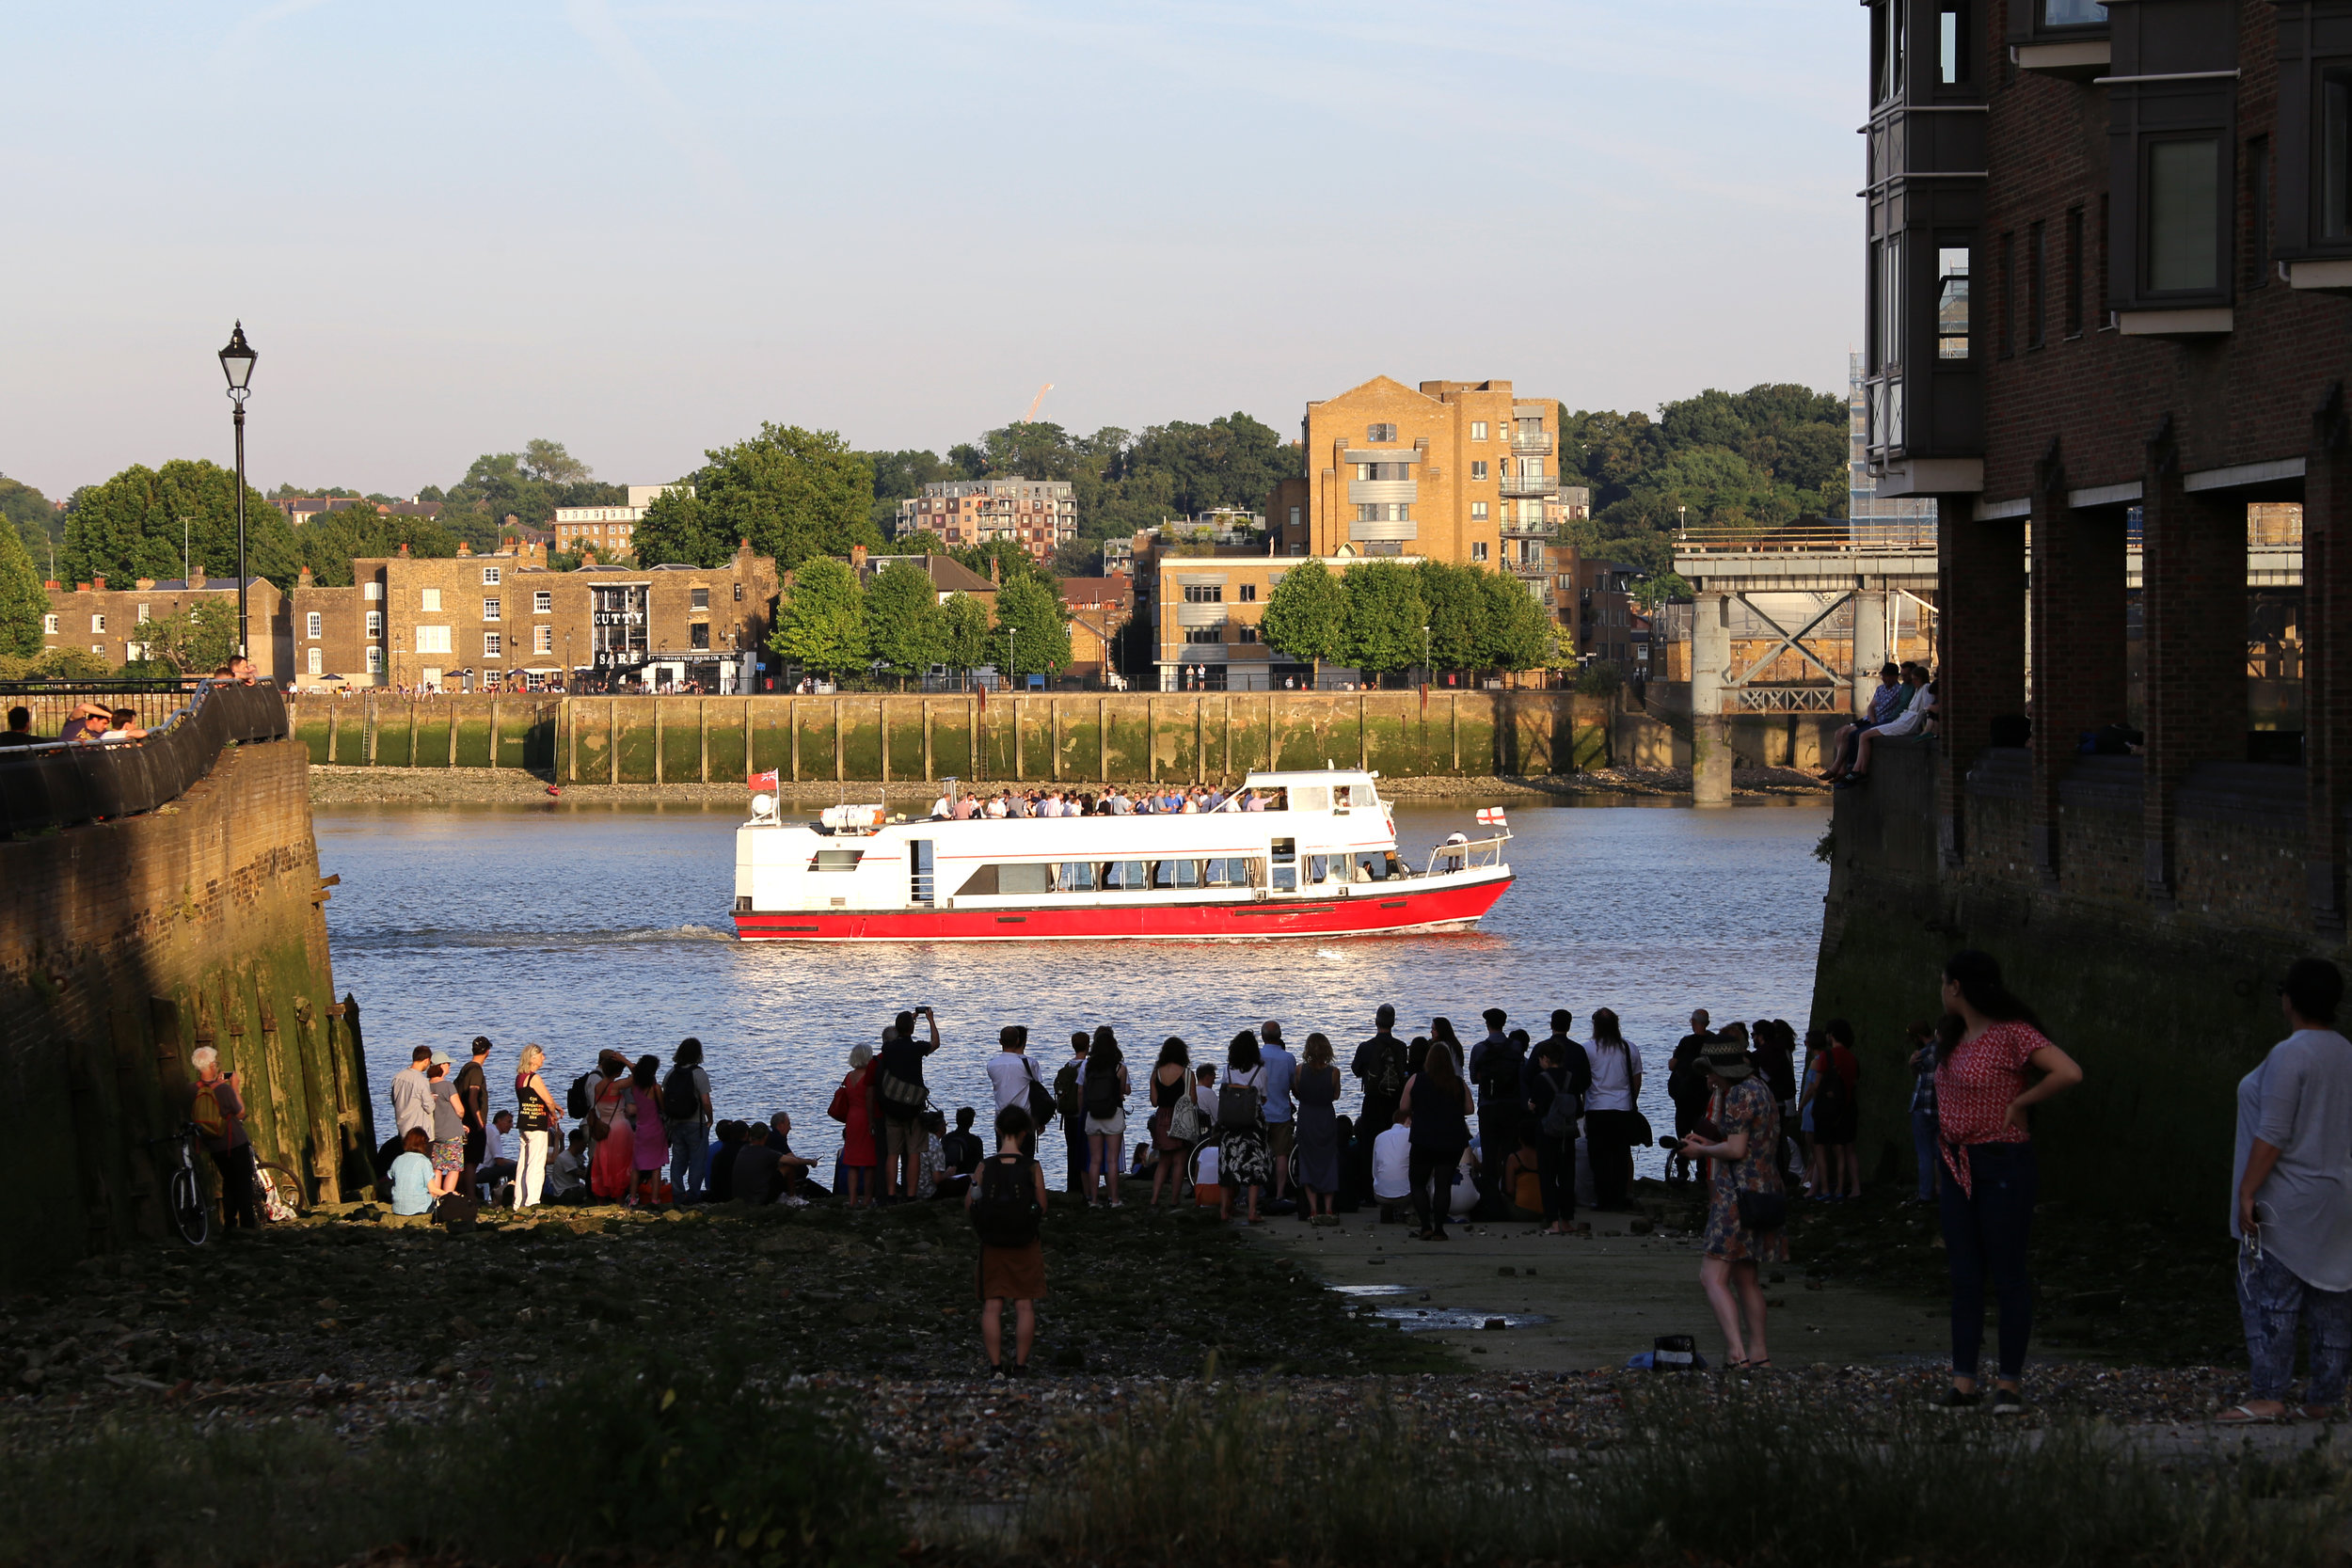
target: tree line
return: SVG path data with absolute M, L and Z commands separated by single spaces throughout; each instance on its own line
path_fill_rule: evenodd
M 1375 678 L 1410 668 L 1521 671 L 1555 664 L 1563 656 L 1557 626 L 1539 603 L 1516 578 L 1492 570 L 1423 560 L 1411 564 L 1373 559 L 1334 573 L 1311 557 L 1286 571 L 1268 597 L 1259 634 L 1273 650 L 1311 666 L 1317 677 L 1324 663 L 1351 666 Z
M 903 680 L 920 676 L 935 664 L 961 673 L 990 664 L 1016 681 L 1033 673 L 1053 675 L 1070 664 L 1073 653 L 1064 606 L 1051 578 L 1027 574 L 1007 581 L 995 595 L 993 611 L 980 600 L 960 592 L 941 601 L 927 572 L 910 560 L 893 560 L 866 580 L 838 557 L 816 556 L 802 562 L 781 604 L 768 644 L 771 651 L 809 671 L 834 677 L 868 673 Z

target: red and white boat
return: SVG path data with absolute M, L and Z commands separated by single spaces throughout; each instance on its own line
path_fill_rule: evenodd
M 780 818 L 772 796 L 755 796 L 752 818 L 738 831 L 734 917 L 740 939 L 803 942 L 1119 940 L 1257 940 L 1285 937 L 1328 938 L 1468 930 L 1496 903 L 1514 879 L 1502 852 L 1510 835 L 1499 811 L 1481 812 L 1485 836 L 1451 835 L 1418 870 L 1399 860 L 1392 814 L 1370 771 L 1254 772 L 1219 808 L 1206 813 L 956 820 L 887 818 L 880 805 L 827 807 L 816 822 Z M 1253 793 L 1263 809 L 1243 809 Z

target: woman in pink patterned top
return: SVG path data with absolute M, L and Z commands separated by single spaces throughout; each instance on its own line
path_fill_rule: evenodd
M 2081 1068 L 2041 1033 L 2033 1011 L 2005 989 L 1997 962 L 1986 953 L 1971 950 L 1953 955 L 1943 974 L 1943 1004 L 1963 1025 L 1954 1045 L 1940 1046 L 1935 1079 L 1944 1181 L 1940 1212 L 1952 1282 L 1953 1386 L 1934 1402 L 1942 1409 L 1963 1409 L 1978 1404 L 1977 1370 L 1981 1342 L 1985 1275 L 1990 1272 L 1999 1307 L 1999 1362 L 1993 1410 L 1995 1415 L 2022 1413 L 2020 1380 L 2030 1331 L 2031 1297 L 2026 1257 L 2038 1175 L 2025 1114 L 2028 1108 L 2082 1081 Z

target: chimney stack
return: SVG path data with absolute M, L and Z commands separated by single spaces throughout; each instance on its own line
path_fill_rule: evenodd
M 306 588 L 313 586 L 313 578 L 312 570 L 307 564 L 300 568 L 297 586 Z
M 405 559 L 409 557 L 410 553 L 408 545 L 405 542 L 398 546 L 397 554 L 399 558 Z
M 866 564 L 867 557 L 866 546 L 853 545 L 850 549 L 850 562 L 853 571 L 862 571 Z
M 77 593 L 87 594 L 92 591 L 92 584 L 86 581 L 77 581 L 75 588 Z
M 462 558 L 471 556 L 471 551 L 469 542 L 461 539 L 458 543 L 456 548 L 456 555 Z
M 203 588 L 208 580 L 201 567 L 191 565 L 186 582 L 188 587 L 192 590 Z
M 105 578 L 101 575 L 95 577 L 93 580 L 95 590 L 99 592 L 106 592 Z

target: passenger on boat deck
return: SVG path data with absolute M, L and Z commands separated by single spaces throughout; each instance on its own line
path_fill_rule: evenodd
M 1112 785 L 1105 795 L 1102 805 L 1106 815 L 1120 816 L 1133 815 L 1136 804 L 1116 785 Z
M 943 793 L 935 801 L 930 813 L 930 820 L 949 820 L 952 814 L 952 808 L 946 796 Z
M 980 813 L 980 803 L 969 795 L 958 797 L 953 804 L 950 815 L 955 821 L 970 820 Z

